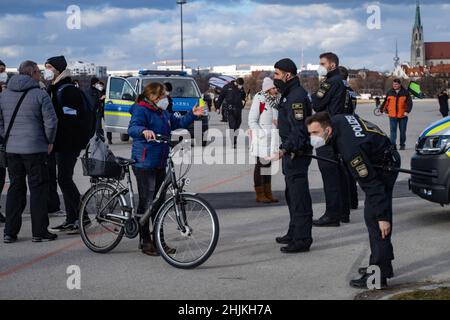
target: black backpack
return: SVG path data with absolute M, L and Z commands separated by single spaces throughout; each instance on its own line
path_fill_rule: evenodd
M 71 87 L 76 88 L 80 93 L 82 97 L 83 103 L 82 109 L 85 116 L 77 119 L 80 125 L 79 128 L 86 128 L 86 130 L 81 130 L 77 133 L 79 136 L 84 146 L 88 145 L 91 138 L 95 135 L 96 127 L 96 112 L 95 108 L 90 99 L 86 94 L 86 93 L 72 84 L 66 84 L 59 87 L 56 94 L 58 105 L 62 106 L 62 96 L 63 92 L 66 88 Z

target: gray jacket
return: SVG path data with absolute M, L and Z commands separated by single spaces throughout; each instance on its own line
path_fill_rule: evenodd
M 26 75 L 15 75 L 9 81 L 7 90 L 3 91 L 0 95 L 0 136 L 4 137 L 13 114 L 18 102 L 24 91 L 31 88 L 24 100 L 21 106 L 13 125 L 6 149 L 6 153 L 23 154 L 29 154 L 44 153 L 48 152 L 48 145 L 54 143 L 57 127 L 57 117 L 51 99 L 45 90 L 40 89 L 39 83 Z

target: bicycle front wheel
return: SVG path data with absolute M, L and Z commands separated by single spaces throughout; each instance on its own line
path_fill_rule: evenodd
M 120 242 L 124 234 L 123 220 L 123 213 L 121 208 L 125 206 L 121 197 L 113 187 L 107 184 L 100 183 L 91 188 L 83 197 L 79 215 L 81 236 L 84 243 L 89 249 L 97 253 L 106 253 L 114 249 Z
M 156 220 L 154 233 L 156 237 L 156 243 L 159 251 L 164 260 L 174 267 L 184 269 L 192 269 L 197 267 L 204 263 L 209 258 L 216 248 L 219 236 L 219 224 L 217 215 L 215 211 L 208 202 L 197 196 L 181 194 L 182 200 L 178 207 L 181 215 L 185 231 L 183 231 L 177 219 L 176 207 L 173 201 L 168 201 L 160 210 Z
M 382 114 L 381 109 L 379 108 L 375 108 L 374 113 L 375 116 L 381 116 Z

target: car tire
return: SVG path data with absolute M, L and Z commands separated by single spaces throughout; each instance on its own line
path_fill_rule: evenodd
M 123 142 L 128 142 L 130 139 L 129 135 L 127 134 L 120 134 L 120 140 Z

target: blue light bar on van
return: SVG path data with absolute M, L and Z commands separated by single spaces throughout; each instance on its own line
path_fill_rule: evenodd
M 139 71 L 139 75 L 146 76 L 150 75 L 167 76 L 181 76 L 185 77 L 188 76 L 187 72 L 183 71 L 168 71 L 154 70 L 150 70 L 144 69 Z

